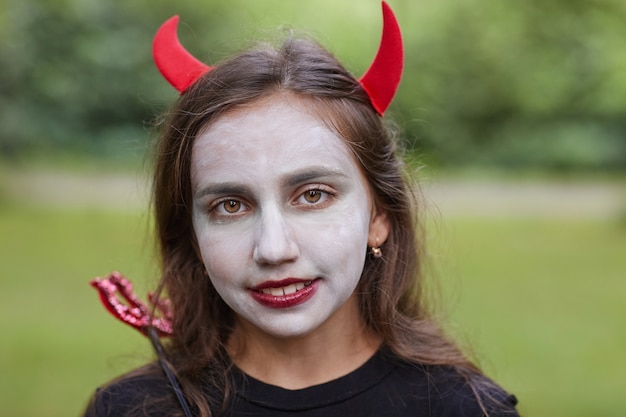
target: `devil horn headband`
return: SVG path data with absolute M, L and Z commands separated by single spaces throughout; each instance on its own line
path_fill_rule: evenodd
M 388 4 L 382 1 L 383 15 L 383 30 L 379 49 L 372 63 L 359 82 L 368 95 L 375 110 L 382 116 L 392 100 L 398 88 L 402 74 L 404 57 L 401 32 L 396 18 Z M 156 66 L 167 81 L 182 94 L 198 79 L 213 68 L 196 59 L 180 44 L 177 33 L 179 17 L 174 15 L 160 27 L 155 36 L 153 43 L 153 56 Z
M 179 16 L 174 16 L 169 19 L 160 27 L 155 36 L 153 42 L 153 57 L 157 67 L 166 80 L 179 92 L 183 93 L 199 78 L 204 74 L 212 69 L 191 55 L 180 43 L 177 34 L 177 28 L 179 20 Z

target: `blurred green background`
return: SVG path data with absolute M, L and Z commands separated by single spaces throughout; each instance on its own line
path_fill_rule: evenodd
M 442 283 L 450 330 L 496 380 L 520 398 L 520 409 L 526 416 L 619 416 L 626 406 L 626 128 L 626 3 L 621 0 L 570 0 L 507 2 L 500 0 L 389 0 L 404 31 L 407 63 L 399 94 L 387 114 L 399 127 L 410 163 L 428 166 L 419 173 L 425 197 L 433 276 Z M 2 414 L 21 417 L 78 415 L 96 386 L 152 357 L 147 343 L 138 333 L 115 322 L 104 312 L 87 280 L 117 269 L 133 279 L 141 296 L 151 288 L 156 274 L 146 201 L 146 153 L 152 138 L 151 122 L 177 95 L 153 67 L 149 50 L 155 29 L 170 15 L 181 14 L 180 39 L 197 57 L 214 63 L 258 38 L 272 39 L 293 28 L 313 36 L 332 51 L 358 76 L 369 66 L 381 35 L 379 0 L 310 1 L 116 0 L 0 0 L 0 367 L 0 400 Z
M 427 156 L 428 165 L 444 167 L 470 165 L 507 167 L 540 167 L 555 170 L 623 170 L 626 166 L 626 3 L 622 0 L 566 0 L 509 2 L 500 0 L 391 0 L 405 35 L 406 68 L 399 94 L 389 113 L 398 121 L 410 147 Z M 257 38 L 270 38 L 293 27 L 315 36 L 359 76 L 366 70 L 378 46 L 381 21 L 379 0 L 321 1 L 271 0 L 253 1 L 177 0 L 136 0 L 103 2 L 99 0 L 50 0 L 30 1 L 2 0 L 0 8 L 0 60 L 2 67 L 0 109 L 0 154 L 9 159 L 25 154 L 69 150 L 119 157 L 121 148 L 130 156 L 141 154 L 145 145 L 144 126 L 177 95 L 155 70 L 150 55 L 151 39 L 158 25 L 173 14 L 181 14 L 180 38 L 185 46 L 199 58 L 214 63 Z

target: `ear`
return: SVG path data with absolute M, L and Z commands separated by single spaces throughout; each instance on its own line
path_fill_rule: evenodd
M 388 218 L 386 212 L 381 212 L 377 213 L 374 213 L 370 221 L 368 239 L 368 246 L 372 247 L 381 245 L 387 240 L 390 230 L 390 226 Z

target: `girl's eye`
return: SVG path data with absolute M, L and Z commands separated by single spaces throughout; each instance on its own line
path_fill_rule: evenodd
M 229 213 L 232 214 L 237 213 L 241 208 L 241 202 L 240 202 L 236 200 L 228 200 L 226 201 L 225 201 L 221 204 L 224 210 Z
M 248 209 L 248 206 L 237 199 L 227 198 L 216 203 L 211 210 L 216 216 L 228 216 L 233 215 L 240 214 L 244 212 Z
M 322 197 L 322 191 L 318 190 L 309 190 L 305 192 L 303 196 L 306 201 L 310 203 L 317 203 Z
M 318 188 L 312 188 L 306 190 L 299 195 L 295 203 L 305 207 L 309 206 L 311 208 L 321 208 L 325 207 L 330 200 L 334 195 L 332 191 Z

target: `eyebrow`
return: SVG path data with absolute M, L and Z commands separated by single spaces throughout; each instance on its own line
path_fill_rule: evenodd
M 347 176 L 342 170 L 338 170 L 320 167 L 320 168 L 307 169 L 291 174 L 283 181 L 286 186 L 296 186 L 302 183 L 307 182 L 313 180 L 335 177 L 347 178 Z
M 219 183 L 217 184 L 212 184 L 204 187 L 194 194 L 194 198 L 198 199 L 203 197 L 207 195 L 240 195 L 249 192 L 249 190 L 247 187 L 234 183 Z
M 347 176 L 342 170 L 338 170 L 320 167 L 320 168 L 305 169 L 301 171 L 297 171 L 288 175 L 281 181 L 285 187 L 294 187 L 303 183 L 314 180 L 320 180 L 326 178 L 336 177 L 347 178 Z M 238 183 L 226 182 L 222 183 L 210 184 L 194 193 L 194 198 L 198 199 L 208 195 L 238 195 L 247 194 L 251 192 L 250 188 Z

